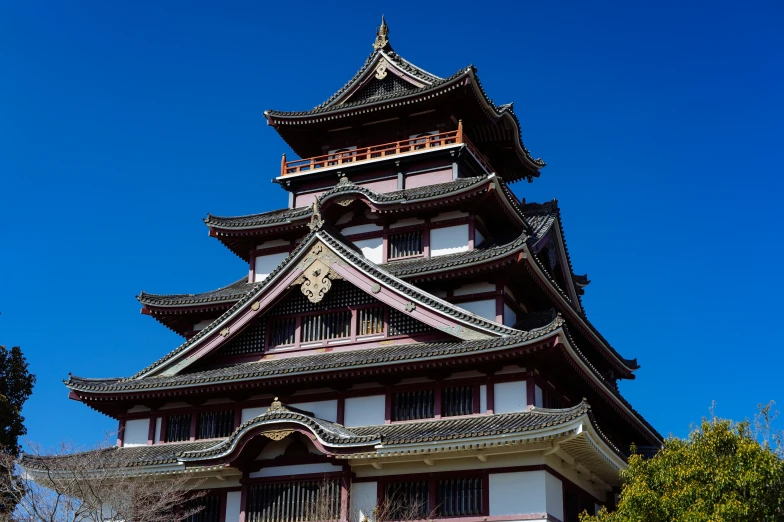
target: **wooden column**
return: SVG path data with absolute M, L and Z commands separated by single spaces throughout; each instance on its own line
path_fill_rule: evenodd
M 125 420 L 120 420 L 118 428 L 118 434 L 117 441 L 116 445 L 119 447 L 122 447 L 124 443 L 124 434 L 125 430 L 126 422 Z

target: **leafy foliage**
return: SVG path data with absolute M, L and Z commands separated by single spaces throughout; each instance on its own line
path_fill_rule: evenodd
M 630 457 L 628 469 L 622 472 L 624 483 L 617 510 L 611 513 L 603 508 L 597 516 L 581 516 L 581 522 L 641 522 L 645 521 L 712 522 L 784 521 L 784 454 L 781 433 L 773 430 L 770 425 L 776 416 L 771 409 L 772 403 L 761 407 L 754 422 L 735 422 L 712 415 L 691 432 L 687 439 L 668 438 L 659 452 L 649 460 L 636 453 Z
M 22 407 L 32 393 L 35 377 L 28 371 L 28 364 L 20 348 L 13 346 L 10 350 L 0 344 L 0 451 L 10 457 L 17 457 L 20 451 L 19 438 L 27 433 L 24 424 L 24 418 L 21 414 Z M 15 505 L 14 499 L 2 492 L 7 487 L 0 487 L 0 514 L 12 511 Z M 7 473 L 7 469 L 0 462 L 0 478 L 1 486 L 10 486 L 9 480 L 15 484 L 20 480 L 12 473 Z

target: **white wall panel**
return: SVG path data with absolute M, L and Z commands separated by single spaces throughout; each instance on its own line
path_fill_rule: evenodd
M 514 382 L 498 383 L 494 384 L 494 413 L 503 413 L 520 411 L 524 411 L 527 406 L 527 393 L 525 381 L 512 381 Z
M 480 385 L 479 391 L 480 393 L 480 398 L 479 400 L 480 404 L 479 408 L 479 413 L 486 413 L 487 409 L 487 385 Z
M 123 436 L 123 446 L 135 446 L 146 445 L 148 441 L 150 422 L 150 418 L 144 419 L 126 420 Z
M 383 238 L 373 238 L 354 242 L 355 246 L 360 249 L 365 257 L 369 260 L 377 264 L 383 263 Z
M 384 424 L 385 420 L 385 395 L 376 395 L 373 396 L 350 398 L 345 399 L 344 424 L 346 427 L 376 425 Z
M 231 491 L 227 493 L 226 510 L 226 514 L 225 518 L 226 522 L 238 522 L 240 517 L 241 505 L 241 491 Z
M 503 516 L 525 514 L 545 514 L 547 510 L 547 505 L 545 477 L 546 471 L 502 473 L 489 474 L 489 516 Z
M 496 320 L 496 299 L 487 299 L 489 300 L 484 300 L 459 303 L 456 305 L 468 311 L 492 321 Z
M 158 444 L 161 440 L 162 418 L 163 417 L 159 417 L 156 419 L 156 423 L 154 437 L 153 442 Z
M 350 497 L 350 512 L 349 514 L 351 522 L 361 522 L 366 518 L 372 522 L 374 522 L 372 516 L 374 507 L 378 504 L 377 493 L 377 482 L 362 482 L 351 484 Z
M 543 406 L 543 392 L 541 388 L 537 385 L 535 385 L 535 389 L 534 406 L 538 408 L 544 407 Z
M 456 226 L 432 229 L 430 232 L 430 256 L 436 256 L 450 254 L 469 250 L 468 232 L 469 228 L 467 224 Z
M 241 413 L 241 424 L 265 412 L 269 407 L 256 407 L 254 408 L 244 408 Z
M 296 408 L 307 411 L 312 412 L 315 417 L 332 422 L 337 422 L 337 400 L 330 400 L 326 401 L 309 402 L 297 403 L 291 403 L 290 405 Z
M 547 513 L 552 516 L 560 520 L 564 520 L 563 503 L 563 486 L 561 480 L 549 473 L 545 472 L 546 494 L 546 499 Z
M 285 260 L 288 256 L 288 252 L 281 252 L 281 253 L 262 255 L 256 257 L 255 262 L 254 281 L 259 282 L 265 280 L 273 270 Z

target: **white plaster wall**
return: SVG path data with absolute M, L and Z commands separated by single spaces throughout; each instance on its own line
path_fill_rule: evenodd
M 471 301 L 472 302 L 459 303 L 458 306 L 468 311 L 492 321 L 496 320 L 496 299 L 487 299 L 489 300 Z
M 390 223 L 390 228 L 397 228 L 407 226 L 422 224 L 424 223 L 424 219 L 414 218 L 406 218 L 408 219 L 403 219 L 391 224 Z
M 548 514 L 560 520 L 564 520 L 563 503 L 563 488 L 561 480 L 549 473 L 544 472 L 545 476 L 546 494 L 546 505 Z
M 373 238 L 354 242 L 355 246 L 360 249 L 365 257 L 369 260 L 377 264 L 383 263 L 383 238 Z
M 479 413 L 486 413 L 487 409 L 487 385 L 480 385 L 479 391 L 480 393 L 480 397 L 479 401 L 480 403 L 479 408 Z
M 255 407 L 253 408 L 244 408 L 241 413 L 241 424 L 265 412 L 269 407 Z
M 543 406 L 543 392 L 541 388 L 537 385 L 535 385 L 535 391 L 534 406 L 538 408 L 544 407 Z
M 527 406 L 527 394 L 525 381 L 512 381 L 514 382 L 498 383 L 494 384 L 494 413 L 503 413 L 520 411 L 524 411 Z
M 502 516 L 524 514 L 545 514 L 547 510 L 546 485 L 545 471 L 535 471 L 531 472 L 495 473 L 489 475 L 489 516 Z
M 226 522 L 238 522 L 240 517 L 241 505 L 241 491 L 233 491 L 227 492 L 226 509 L 226 513 L 225 518 Z
M 376 395 L 372 396 L 349 398 L 345 399 L 344 422 L 344 426 L 348 427 L 355 426 L 363 426 L 384 424 L 385 420 L 385 395 Z
M 366 224 L 351 226 L 342 229 L 342 234 L 346 235 L 363 233 L 376 231 L 383 230 L 383 226 L 378 225 L 370 223 L 371 224 Z
M 337 400 L 330 400 L 326 401 L 309 402 L 295 403 L 291 403 L 290 405 L 296 408 L 311 412 L 313 413 L 315 417 L 332 422 L 337 422 Z
M 148 441 L 150 419 L 137 419 L 126 421 L 123 438 L 123 445 L 127 447 L 134 446 L 146 445 Z
M 372 516 L 373 509 L 377 504 L 377 482 L 362 482 L 351 484 L 350 497 L 350 512 L 349 514 L 351 522 L 360 522 L 366 518 L 373 521 Z
M 259 471 L 250 473 L 248 478 L 271 477 L 307 474 L 339 472 L 343 470 L 342 466 L 329 463 L 315 463 L 311 464 L 306 464 L 283 466 L 275 466 L 263 468 Z
M 158 417 L 156 420 L 155 432 L 154 437 L 154 443 L 159 443 L 161 440 L 162 418 L 163 417 Z
M 507 326 L 513 326 L 517 319 L 517 316 L 513 309 L 504 302 L 503 309 L 503 324 Z
M 272 271 L 285 260 L 288 255 L 285 251 L 280 253 L 263 255 L 261 256 L 256 256 L 255 263 L 254 282 L 260 282 L 267 278 Z
M 455 289 L 453 295 L 457 296 L 473 294 L 478 293 L 493 292 L 497 289 L 495 283 L 483 282 L 478 283 L 474 283 L 466 285 L 460 287 Z
M 430 232 L 430 256 L 436 256 L 450 254 L 469 250 L 468 239 L 468 224 L 432 229 Z
M 451 211 L 449 212 L 441 213 L 430 219 L 434 222 L 451 219 L 455 219 L 463 217 L 467 217 L 469 215 L 467 212 L 457 211 Z

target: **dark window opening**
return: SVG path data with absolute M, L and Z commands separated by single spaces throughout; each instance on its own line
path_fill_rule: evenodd
M 389 249 L 388 259 L 392 259 L 419 255 L 423 254 L 423 231 L 419 230 L 389 235 L 388 239 Z
M 226 437 L 230 435 L 234 429 L 234 410 L 222 410 L 224 411 L 203 412 L 199 414 L 198 420 L 197 439 L 204 439 Z
M 273 483 L 253 485 L 249 487 L 246 508 L 246 522 L 325 522 L 338 520 L 340 516 L 340 495 L 341 487 L 337 479 L 281 483 Z
M 444 388 L 442 391 L 442 409 L 441 413 L 443 417 L 462 415 L 468 415 L 473 413 L 473 386 L 456 387 Z
M 192 511 L 190 510 L 201 508 L 199 511 L 188 516 L 184 520 L 184 522 L 220 522 L 221 514 L 221 497 L 218 495 L 205 495 L 188 501 L 185 505 L 185 513 Z
M 350 310 L 342 310 L 333 312 L 326 312 L 322 314 L 307 316 L 302 318 L 302 327 L 301 342 L 304 343 L 350 337 L 351 333 L 351 323 L 352 315 Z
M 429 481 L 425 480 L 424 481 L 400 482 L 387 483 L 384 490 L 384 496 L 385 502 L 381 509 L 384 520 L 412 520 L 428 518 L 431 513 L 431 509 L 429 503 Z
M 358 309 L 358 320 L 357 335 L 363 336 L 366 335 L 384 334 L 384 306 L 375 306 L 373 307 Z
M 433 389 L 395 393 L 394 398 L 394 403 L 393 412 L 395 421 L 401 421 L 421 419 L 434 417 L 434 402 L 435 395 Z
M 290 345 L 295 343 L 296 318 L 292 317 L 288 317 L 286 318 L 277 318 L 270 321 L 269 336 L 270 334 L 270 345 L 273 346 Z
M 191 414 L 169 415 L 166 420 L 166 442 L 175 442 L 186 441 L 190 439 Z
M 479 515 L 483 513 L 482 499 L 483 485 L 482 478 L 476 477 L 471 478 L 460 478 L 439 480 L 437 484 L 437 504 L 436 509 L 437 515 L 445 517 Z

